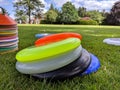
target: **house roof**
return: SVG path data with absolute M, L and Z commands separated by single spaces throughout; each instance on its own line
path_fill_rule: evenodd
M 89 17 L 84 17 L 80 19 L 84 20 L 91 20 L 91 18 Z

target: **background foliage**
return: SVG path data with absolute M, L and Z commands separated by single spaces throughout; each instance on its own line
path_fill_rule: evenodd
M 23 22 L 27 20 L 28 17 L 29 19 L 29 24 L 30 22 L 30 17 L 33 16 L 34 16 L 35 19 L 38 18 L 41 20 L 45 20 L 46 24 L 78 24 L 79 21 L 80 23 L 81 18 L 89 17 L 90 18 L 95 21 L 100 25 L 102 24 L 103 25 L 120 25 L 120 1 L 116 2 L 113 6 L 110 12 L 106 12 L 105 10 L 101 11 L 95 10 L 89 11 L 84 7 L 79 7 L 78 9 L 70 2 L 66 2 L 61 8 L 61 9 L 54 8 L 53 4 L 51 4 L 50 9 L 44 14 L 42 14 L 42 9 L 44 6 L 39 0 L 33 1 L 35 0 L 27 0 L 21 1 L 21 0 L 18 2 L 14 3 L 14 7 L 16 8 L 16 17 L 17 17 L 16 19 L 17 21 L 22 20 Z M 85 22 L 88 22 L 89 25 L 89 21 L 86 20 Z M 44 18 L 44 19 L 41 18 L 45 17 Z M 40 22 L 43 23 L 43 21 Z M 82 20 L 81 22 L 83 22 Z

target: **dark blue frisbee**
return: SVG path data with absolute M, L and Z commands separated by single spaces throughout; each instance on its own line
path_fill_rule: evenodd
M 36 34 L 35 36 L 36 38 L 40 38 L 50 35 L 50 33 L 42 33 L 40 34 Z
M 79 75 L 81 76 L 86 75 L 96 72 L 100 67 L 100 63 L 99 59 L 95 56 L 96 55 L 90 54 L 91 60 L 91 62 L 89 66 L 86 70 L 85 72 L 84 70 L 84 72 Z

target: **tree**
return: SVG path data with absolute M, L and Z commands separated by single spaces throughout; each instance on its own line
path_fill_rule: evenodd
M 33 13 L 37 10 L 42 10 L 40 9 L 44 7 L 44 6 L 40 0 L 18 0 L 18 1 L 14 3 L 14 7 L 16 8 L 16 14 L 18 10 L 22 10 L 20 11 L 24 12 L 24 14 L 28 15 L 29 19 L 29 24 L 30 22 L 31 15 L 33 15 Z
M 58 15 L 54 10 L 49 10 L 46 15 L 46 19 L 48 23 L 52 23 L 51 24 L 56 22 Z
M 16 12 L 15 16 L 16 16 L 15 20 L 19 23 L 26 23 L 27 18 L 27 14 L 26 16 L 23 10 L 16 10 Z
M 49 10 L 47 11 L 51 10 L 56 11 L 54 12 L 59 13 L 59 10 L 56 8 L 55 8 L 53 4 L 51 4 Z
M 3 15 L 4 14 L 10 15 L 6 9 L 1 7 L 0 6 L 0 11 Z
M 32 13 L 34 15 L 35 21 L 34 23 L 39 24 L 41 19 L 44 15 L 42 12 L 44 10 L 39 8 L 37 9 L 36 10 L 36 11 Z
M 96 21 L 100 24 L 102 23 L 102 21 L 104 18 L 101 12 L 94 10 L 92 11 L 88 11 L 87 14 L 90 18 Z
M 106 15 L 108 16 L 104 19 L 103 24 L 114 25 L 120 25 L 120 1 L 119 1 L 115 3 L 112 8 L 109 14 Z
M 48 10 L 54 10 L 54 7 L 52 3 L 50 6 L 50 9 Z
M 83 17 L 87 16 L 87 13 L 86 8 L 82 7 L 79 7 L 78 10 L 78 15 L 79 17 Z
M 52 3 L 49 9 L 45 15 L 46 17 L 46 22 L 51 24 L 54 23 L 58 23 L 59 22 L 58 19 L 59 11 L 56 7 L 55 9 Z
M 79 17 L 76 9 L 74 5 L 73 6 L 71 2 L 67 2 L 62 6 L 62 10 L 60 18 L 61 18 L 61 22 L 66 24 L 70 24 L 75 23 L 78 19 Z

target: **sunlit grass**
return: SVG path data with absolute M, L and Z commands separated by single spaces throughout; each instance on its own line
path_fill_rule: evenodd
M 103 26 L 99 25 L 101 26 L 97 25 L 69 25 L 59 24 L 53 25 L 55 24 L 18 24 L 18 26 L 40 26 L 53 27 L 60 27 L 58 26 L 63 27 L 92 27 L 96 28 L 94 27 L 99 28 L 97 27 L 104 28 L 119 28 L 120 26 Z
M 35 34 L 42 33 L 50 33 L 69 32 L 73 32 L 80 33 L 83 37 L 82 44 L 83 48 L 87 49 L 90 52 L 94 54 L 99 58 L 101 63 L 101 67 L 98 71 L 98 72 L 82 77 L 76 77 L 72 79 L 68 79 L 62 82 L 56 81 L 58 82 L 48 82 L 45 80 L 41 80 L 35 79 L 30 76 L 24 75 L 20 73 L 15 69 L 15 65 L 16 61 L 15 56 L 17 52 L 17 51 L 12 53 L 1 55 L 0 56 L 0 90 L 119 90 L 120 88 L 120 47 L 118 46 L 108 45 L 104 43 L 103 42 L 104 39 L 110 37 L 120 37 L 120 26 L 94 26 L 74 25 L 28 25 L 24 24 L 26 25 L 18 25 L 19 35 L 19 50 L 21 50 L 27 47 L 34 45 L 35 39 L 36 41 Z

